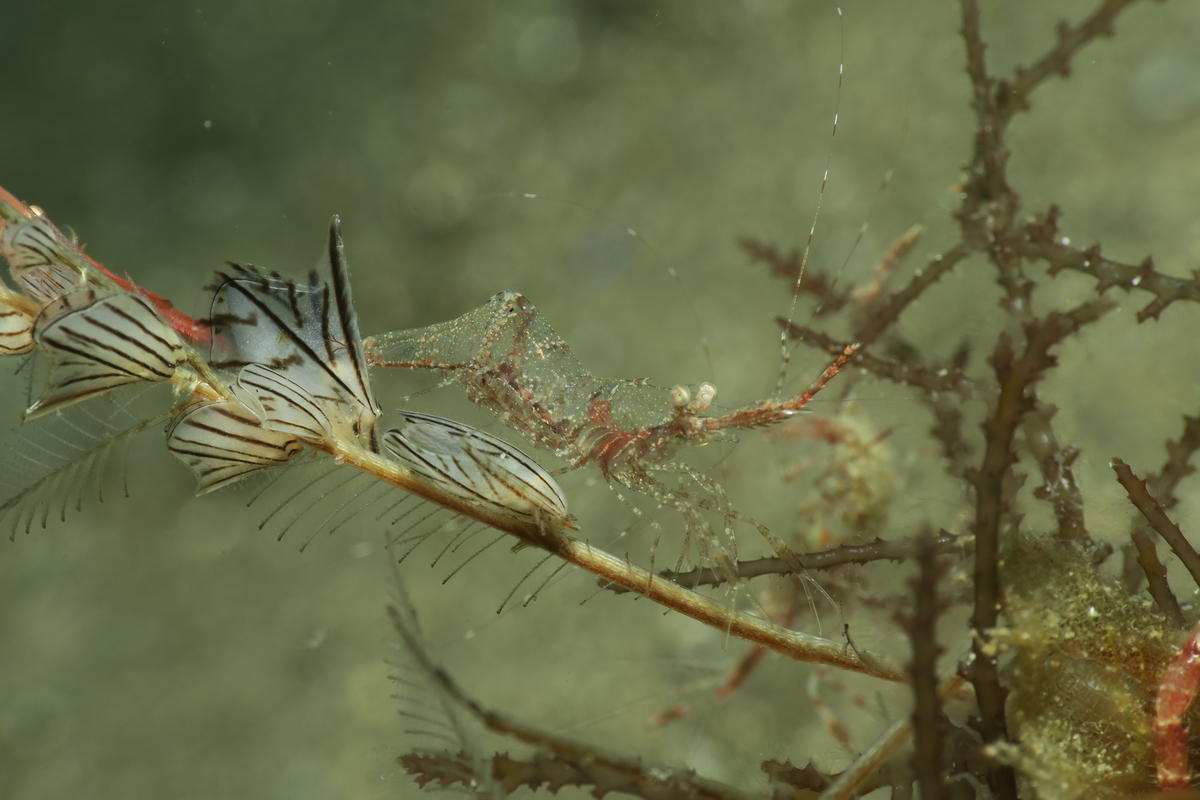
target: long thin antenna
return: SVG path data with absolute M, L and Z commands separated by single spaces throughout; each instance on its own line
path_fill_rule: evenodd
M 807 265 L 809 259 L 829 180 L 832 160 L 840 116 L 844 77 L 844 56 L 845 50 L 844 17 L 841 7 L 837 6 L 839 33 L 839 53 L 837 93 L 831 131 L 831 143 L 826 156 L 825 165 L 822 174 L 815 207 L 792 289 L 787 318 L 787 324 L 782 327 L 780 335 L 780 355 L 781 361 L 774 391 L 775 396 L 781 396 L 790 364 L 792 349 L 791 340 L 788 334 L 794 319 Z

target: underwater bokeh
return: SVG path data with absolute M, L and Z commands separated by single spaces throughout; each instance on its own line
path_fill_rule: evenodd
M 771 396 L 780 364 L 776 316 L 788 313 L 788 287 L 738 249 L 739 236 L 801 247 L 821 204 L 810 263 L 851 285 L 867 280 L 890 243 L 917 222 L 928 228 L 906 271 L 958 239 L 952 211 L 974 124 L 955 3 L 829 3 L 789 0 L 442 2 L 8 3 L 0 15 L 0 50 L 9 66 L 0 121 L 0 184 L 77 233 L 95 259 L 201 315 L 214 269 L 233 259 L 300 274 L 316 263 L 330 214 L 341 213 L 363 333 L 423 326 L 463 314 L 503 289 L 523 291 L 594 375 L 646 379 L 655 387 L 712 380 L 729 408 Z M 7 798 L 400 798 L 418 793 L 394 757 L 423 742 L 398 715 L 386 663 L 395 642 L 384 611 L 396 588 L 374 514 L 299 551 L 302 530 L 282 538 L 248 488 L 193 500 L 191 478 L 152 431 L 131 451 L 129 500 L 113 496 L 0 549 L 0 796 Z M 400 569 L 434 652 L 479 701 L 544 726 L 748 788 L 761 785 L 757 764 L 766 757 L 841 766 L 850 758 L 826 737 L 803 692 L 805 669 L 771 657 L 744 696 L 719 704 L 709 696 L 743 646 L 643 601 L 607 595 L 574 569 L 557 574 L 534 602 L 493 612 L 539 556 L 496 546 L 441 585 L 475 543 L 430 566 L 442 546 L 430 542 Z M 1088 47 L 1068 80 L 1050 80 L 1011 131 L 1012 176 L 1029 212 L 1059 202 L 1070 237 L 1129 263 L 1153 254 L 1160 270 L 1186 276 L 1200 257 L 1195 131 L 1200 119 L 1200 13 L 1184 4 L 1145 4 L 1121 17 L 1116 37 Z M 1126 324 L 1141 304 L 1129 306 L 1060 353 L 1063 368 L 1040 390 L 1061 405 L 1059 436 L 1084 449 L 1076 468 L 1093 506 L 1087 516 L 1098 538 L 1124 537 L 1129 512 L 1106 464 L 1112 455 L 1151 465 L 1200 396 L 1189 365 L 1197 325 L 1180 306 L 1136 329 Z M 896 483 L 890 513 L 899 537 L 924 517 L 954 518 L 962 495 L 931 457 L 926 410 L 904 388 L 863 381 L 851 393 L 876 430 L 892 429 Z M 787 537 L 797 499 L 780 478 L 799 456 L 750 431 L 686 457 L 726 488 L 733 504 Z M 905 315 L 903 330 L 939 358 L 999 320 L 992 271 L 970 260 Z M 656 531 L 606 488 L 594 468 L 559 477 L 588 539 L 645 563 Z M 998 72 L 1029 60 L 1052 43 L 1054 19 L 1081 17 L 1094 3 L 1021 1 L 983 9 L 989 64 Z M 456 417 L 517 441 L 435 376 L 381 374 L 377 391 L 386 413 L 403 406 Z M 27 374 L 3 364 L 0 428 L 16 427 L 27 401 Z M 825 354 L 796 349 L 784 393 L 801 391 L 827 363 Z M 657 564 L 669 567 L 678 554 L 678 519 L 634 498 L 662 526 Z M 1061 303 L 1089 296 L 1091 280 L 1064 277 L 1036 301 Z M 666 729 L 650 726 L 655 713 L 686 701 L 694 712 Z M 1187 499 L 1173 513 L 1185 530 L 1197 527 L 1197 502 Z M 894 648 L 887 631 L 865 629 L 860 646 Z M 747 557 L 767 551 L 748 525 L 738 544 Z M 867 716 L 852 723 L 864 747 L 881 724 Z M 836 382 L 811 408 L 832 415 L 840 394 Z M 841 629 L 836 612 L 824 610 L 825 634 Z M 903 713 L 903 693 L 888 689 L 892 713 Z M 528 448 L 550 469 L 565 466 L 550 454 Z

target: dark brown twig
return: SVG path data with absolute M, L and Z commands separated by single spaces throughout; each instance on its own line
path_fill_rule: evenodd
M 1029 96 L 1051 75 L 1068 75 L 1071 61 L 1084 46 L 1101 36 L 1111 35 L 1116 17 L 1137 0 L 1103 0 L 1093 12 L 1075 26 L 1062 20 L 1057 26 L 1057 42 L 1029 67 L 1017 67 L 1011 80 L 998 80 L 988 74 L 984 56 L 985 48 L 980 29 L 980 16 L 977 0 L 961 0 L 962 30 L 967 56 L 967 70 L 973 92 L 972 105 L 978 119 L 974 152 L 965 189 L 961 219 L 967 239 L 984 246 L 987 242 L 986 230 L 1011 231 L 1018 205 L 1017 194 L 1007 182 L 1006 167 L 1009 154 L 1004 141 L 1008 126 L 1017 114 L 1029 108 Z M 991 251 L 992 259 L 1001 270 L 1001 281 L 1012 301 L 1026 296 L 1030 285 L 1020 280 L 1000 247 Z M 985 204 L 990 212 L 985 215 L 981 213 Z
M 1051 421 L 1056 411 L 1053 406 L 1041 405 L 1035 412 L 1028 415 L 1024 421 L 1025 441 L 1042 474 L 1043 482 L 1034 492 L 1035 496 L 1050 503 L 1053 508 L 1058 525 L 1058 535 L 1062 538 L 1082 543 L 1090 541 L 1084 519 L 1083 498 L 1071 465 L 1079 454 L 1077 449 L 1060 445 L 1055 435 Z
M 1141 291 L 1154 295 L 1154 299 L 1137 313 L 1138 322 L 1158 317 L 1169 305 L 1178 300 L 1200 302 L 1200 274 L 1193 274 L 1191 278 L 1180 278 L 1157 271 L 1151 258 L 1147 258 L 1137 265 L 1113 260 L 1102 255 L 1099 244 L 1082 250 L 1063 243 L 1057 232 L 1058 209 L 1054 206 L 1045 215 L 1025 226 L 1020 236 L 1006 242 L 1007 248 L 1023 257 L 1044 260 L 1049 266 L 1050 275 L 1054 275 L 1065 269 L 1087 274 L 1096 280 L 1096 288 L 1101 294 L 1114 287 L 1129 291 Z
M 1144 530 L 1135 527 L 1131 532 L 1131 539 L 1137 552 L 1137 561 L 1147 579 L 1148 589 L 1157 606 L 1173 625 L 1181 629 L 1185 627 L 1185 622 L 1177 599 L 1171 590 L 1167 578 L 1166 570 L 1158 556 L 1154 542 Z
M 1150 525 L 1170 547 L 1200 587 L 1200 554 L 1193 548 L 1177 525 L 1169 518 L 1159 502 L 1148 491 L 1144 480 L 1138 477 L 1126 463 L 1120 459 L 1113 459 L 1112 467 L 1130 500 L 1138 509 Z
M 963 190 L 963 201 L 959 216 L 965 241 L 974 249 L 988 252 L 991 242 L 990 229 L 1008 230 L 1017 208 L 1017 195 L 1007 183 L 1006 168 L 1009 154 L 1003 142 L 1006 120 L 997 110 L 996 81 L 988 73 L 985 58 L 986 47 L 982 39 L 980 16 L 977 0 L 960 0 L 962 24 L 961 31 L 966 51 L 967 71 L 972 91 L 971 104 L 977 119 L 972 156 Z M 1008 292 L 1011 298 L 1016 290 L 1011 288 Z
M 675 800 L 682 797 L 720 800 L 747 797 L 731 788 L 725 793 L 716 793 L 711 785 L 686 772 L 658 771 L 650 778 L 651 768 L 642 765 L 643 774 L 631 781 L 619 775 L 614 777 L 607 763 L 586 759 L 568 760 L 552 753 L 537 752 L 527 758 L 515 758 L 506 753 L 497 753 L 485 759 L 472 759 L 465 753 L 438 753 L 417 751 L 403 754 L 397 759 L 418 786 L 449 789 L 457 787 L 476 788 L 480 786 L 497 787 L 506 795 L 525 789 L 556 794 L 565 787 L 591 788 L 593 795 L 616 793 L 623 795 L 661 800 Z M 480 774 L 482 766 L 488 774 Z
M 870 316 L 855 333 L 854 339 L 865 347 L 875 341 L 895 323 L 906 308 L 942 277 L 949 273 L 954 267 L 971 253 L 971 248 L 964 243 L 959 243 L 945 252 L 932 258 L 924 267 L 916 271 L 908 284 L 895 292 L 889 294 L 872 303 Z
M 998 569 L 1001 525 L 1008 509 L 1006 483 L 1011 483 L 1012 467 L 1016 459 L 1012 446 L 1014 435 L 1022 419 L 1035 408 L 1033 395 L 1028 388 L 1055 364 L 1048 350 L 1067 336 L 1103 316 L 1114 305 L 1102 299 L 1087 302 L 1068 312 L 1055 312 L 1026 326 L 1026 348 L 1019 356 L 1014 351 L 1009 336 L 1001 335 L 990 361 L 998 380 L 1000 390 L 993 411 L 983 423 L 986 445 L 982 463 L 966 475 L 976 492 L 974 531 L 976 538 L 974 581 L 975 599 L 972 620 L 975 636 L 972 678 L 980 708 L 980 732 L 989 743 L 1006 739 L 1004 707 L 1005 693 L 1001 686 L 994 651 L 987 647 L 988 632 L 997 626 L 1000 590 Z M 1015 797 L 1015 779 L 1010 770 L 997 766 L 988 777 L 994 792 L 1007 797 Z
M 610 792 L 622 792 L 651 800 L 673 800 L 680 797 L 689 797 L 701 800 L 749 800 L 749 796 L 735 788 L 699 777 L 692 773 L 647 765 L 638 760 L 610 753 L 588 744 L 528 725 L 505 714 L 485 708 L 469 697 L 446 671 L 432 662 L 413 626 L 397 608 L 388 605 L 387 611 L 393 627 L 404 643 L 407 650 L 422 672 L 443 694 L 447 700 L 467 712 L 490 731 L 532 746 L 550 755 L 535 774 L 514 773 L 535 782 L 527 785 L 541 786 L 548 783 L 547 776 L 556 774 L 548 769 L 547 763 L 558 764 L 560 785 L 592 785 L 598 797 Z
M 1164 511 L 1174 506 L 1177 501 L 1176 490 L 1180 481 L 1196 470 L 1190 463 L 1191 458 L 1200 446 L 1200 417 L 1184 416 L 1184 429 L 1178 440 L 1168 440 L 1166 444 L 1167 457 L 1159 472 L 1148 476 L 1144 484 L 1146 492 L 1159 500 L 1159 504 Z M 1150 537 L 1146 518 L 1139 514 L 1133 522 L 1130 534 L 1132 543 L 1137 552 L 1137 562 L 1147 580 L 1148 589 L 1157 606 L 1175 627 L 1186 627 L 1177 599 L 1170 588 L 1165 568 L 1158 556 L 1154 542 Z
M 913 609 L 911 615 L 903 620 L 909 630 L 912 653 L 909 669 L 914 696 L 913 723 L 914 751 L 911 763 L 924 800 L 938 800 L 943 794 L 944 771 L 942 766 L 941 703 L 938 693 L 937 660 L 943 649 L 937 643 L 937 621 L 943 607 L 938 594 L 938 582 L 943 570 L 938 563 L 934 538 L 930 532 L 917 536 L 915 557 L 918 573 L 912 584 Z
M 867 784 L 896 754 L 912 734 L 913 723 L 911 718 L 902 718 L 895 722 L 877 738 L 875 742 L 863 751 L 847 769 L 838 775 L 836 779 L 821 795 L 822 800 L 845 800 L 860 793 Z M 938 688 L 938 694 L 943 700 L 960 694 L 964 686 L 964 679 L 959 674 L 952 674 L 941 682 Z
M 1134 4 L 1137 0 L 1104 0 L 1093 12 L 1076 25 L 1072 25 L 1065 21 L 1060 21 L 1056 27 L 1057 43 L 1029 67 L 1016 67 L 1012 83 L 1006 86 L 1005 104 L 1002 108 L 1006 116 L 1012 116 L 1016 111 L 1028 109 L 1030 94 L 1050 77 L 1057 75 L 1067 76 L 1070 72 L 1070 62 L 1084 46 L 1100 37 L 1109 37 L 1113 35 L 1115 18 L 1124 10 Z
M 968 459 L 972 456 L 973 448 L 964 435 L 963 429 L 964 415 L 961 403 L 944 394 L 924 394 L 921 399 L 925 402 L 934 418 L 934 422 L 929 431 L 940 447 L 947 472 L 956 478 L 962 478 L 969 468 Z
M 1190 460 L 1200 448 L 1200 416 L 1188 416 L 1183 416 L 1184 428 L 1178 439 L 1166 441 L 1167 458 L 1162 467 L 1154 476 L 1148 476 L 1148 486 L 1154 496 L 1158 498 L 1164 509 L 1171 509 L 1177 502 L 1176 490 L 1180 482 L 1195 471 L 1195 467 L 1190 464 Z
M 779 785 L 773 795 L 779 800 L 795 798 L 802 795 L 797 795 L 796 790 L 804 792 L 822 792 L 840 777 L 841 773 L 824 773 L 809 764 L 804 767 L 797 767 L 790 763 L 769 759 L 762 762 L 761 769 L 771 782 Z M 857 787 L 864 794 L 888 785 L 887 776 L 880 771 Z
M 848 564 L 863 564 L 883 560 L 901 561 L 913 557 L 917 547 L 917 540 L 886 541 L 878 540 L 862 545 L 848 545 L 817 552 L 765 558 L 737 562 L 731 567 L 703 568 L 679 572 L 667 570 L 656 573 L 661 577 L 685 587 L 716 586 L 729 582 L 731 578 L 746 579 L 769 575 L 787 575 L 796 573 L 797 568 L 808 570 L 827 569 Z M 962 554 L 970 547 L 970 537 L 962 537 L 942 530 L 932 541 L 937 554 Z M 616 594 L 627 593 L 626 589 L 615 585 L 607 587 Z
M 839 311 L 847 305 L 851 298 L 851 290 L 837 287 L 836 280 L 824 271 L 810 268 L 805 271 L 802 282 L 797 283 L 802 267 L 803 253 L 795 248 L 785 253 L 772 244 L 749 237 L 743 237 L 738 240 L 739 246 L 752 260 L 766 265 L 773 275 L 786 279 L 796 291 L 816 297 L 818 303 L 815 316 L 823 316 Z
M 961 397 L 971 396 L 976 388 L 975 383 L 958 369 L 936 369 L 923 365 L 914 358 L 905 362 L 888 360 L 878 357 L 867 351 L 860 349 L 855 355 L 853 365 L 886 380 L 918 388 L 928 393 L 952 392 Z M 833 355 L 843 352 L 848 345 L 810 327 L 792 322 L 777 316 L 777 321 L 786 332 L 788 337 L 819 348 Z

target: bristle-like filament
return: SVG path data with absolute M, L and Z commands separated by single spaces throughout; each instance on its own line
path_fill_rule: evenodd
M 6 443 L 6 449 L 13 458 L 4 481 L 10 493 L 0 504 L 0 519 L 13 539 L 18 532 L 31 533 L 34 527 L 47 528 L 54 519 L 63 523 L 71 512 L 81 512 L 89 497 L 102 504 L 105 500 L 105 487 L 117 481 L 128 496 L 127 466 L 121 456 L 136 435 L 162 422 L 166 415 L 131 422 L 123 406 L 106 420 L 86 409 L 74 409 L 20 430 L 15 438 Z

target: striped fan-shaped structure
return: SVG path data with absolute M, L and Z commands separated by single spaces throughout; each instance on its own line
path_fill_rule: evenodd
M 468 504 L 481 504 L 535 518 L 565 520 L 568 516 L 566 496 L 550 474 L 517 448 L 480 430 L 441 417 L 413 412 L 401 412 L 402 424 L 384 433 L 383 443 L 387 452 L 444 491 L 463 500 Z
M 376 452 L 375 426 L 381 410 L 372 392 L 351 292 L 349 272 L 340 230 L 340 218 L 333 217 L 320 269 L 311 271 L 306 280 L 299 281 L 249 265 L 231 264 L 229 270 L 219 273 L 210 318 L 213 334 L 209 363 L 216 368 L 232 372 L 251 384 L 272 383 L 274 388 L 266 390 L 285 402 L 286 422 L 326 428 L 325 434 L 354 440 Z M 324 413 L 325 423 L 305 419 L 314 405 Z
M 4 192 L 0 196 L 0 206 L 9 201 L 0 231 L 0 252 L 8 262 L 12 276 L 30 296 L 42 302 L 48 302 L 79 286 L 84 278 L 78 269 L 72 265 L 73 255 L 77 248 L 38 208 L 26 206 Z M 19 203 L 14 209 L 12 202 Z
M 28 352 L 34 348 L 33 329 L 33 316 L 12 302 L 15 298 L 8 289 L 0 287 L 0 355 L 20 355 Z
M 314 443 L 323 441 L 332 435 L 331 424 L 323 408 L 304 388 L 275 371 L 260 364 L 250 364 L 239 372 L 238 386 L 255 399 L 263 412 L 263 426 L 274 431 L 292 434 L 303 440 Z
M 33 337 L 49 361 L 48 384 L 41 397 L 25 412 L 28 419 L 130 383 L 167 381 L 171 379 L 186 356 L 178 335 L 147 300 L 137 295 L 125 293 L 103 295 L 93 286 L 75 290 L 49 303 L 34 322 Z
M 303 450 L 303 442 L 293 434 L 268 429 L 263 425 L 264 417 L 252 404 L 230 400 L 195 405 L 178 416 L 168 431 L 167 444 L 169 450 L 191 467 L 197 478 L 197 494 L 203 494 L 223 487 L 265 468 L 284 465 Z

